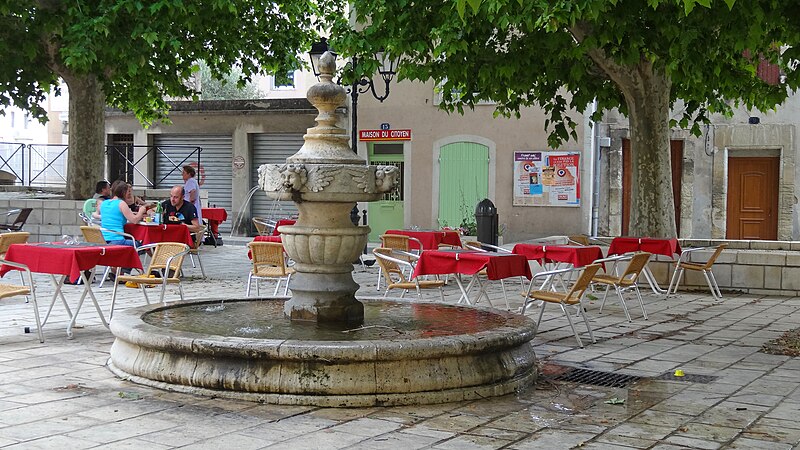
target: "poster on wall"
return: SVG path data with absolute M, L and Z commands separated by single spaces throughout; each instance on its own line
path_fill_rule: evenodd
M 552 206 L 575 207 L 580 206 L 580 174 L 579 169 L 580 153 L 576 152 L 541 151 L 519 151 L 514 153 L 514 181 L 513 206 Z

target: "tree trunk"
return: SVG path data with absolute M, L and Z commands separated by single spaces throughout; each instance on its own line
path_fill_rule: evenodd
M 671 171 L 669 118 L 670 108 L 669 102 L 671 85 L 669 79 L 655 70 L 648 64 L 643 64 L 638 67 L 632 85 L 622 89 L 628 108 L 630 127 L 632 171 L 632 199 L 629 229 L 632 236 L 664 237 L 676 237 L 676 228 Z
M 95 184 L 104 178 L 105 168 L 105 146 L 104 142 L 105 132 L 104 112 L 106 103 L 102 85 L 94 75 L 60 74 L 65 81 L 69 89 L 69 129 L 66 198 L 71 199 L 83 199 L 91 197 L 94 193 Z

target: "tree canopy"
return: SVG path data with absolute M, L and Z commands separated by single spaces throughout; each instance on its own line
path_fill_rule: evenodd
M 0 57 L 4 62 L 0 67 L 0 107 L 12 104 L 31 112 L 33 116 L 45 120 L 47 113 L 38 105 L 50 89 L 64 82 L 70 87 L 70 144 L 67 195 L 74 198 L 90 195 L 94 182 L 102 177 L 103 108 L 107 105 L 131 111 L 145 124 L 165 117 L 168 97 L 196 98 L 196 92 L 187 81 L 198 68 L 196 61 L 204 60 L 217 79 L 237 69 L 246 83 L 256 73 L 284 73 L 299 66 L 298 56 L 316 37 L 316 18 L 326 14 L 315 1 L 221 0 L 94 0 L 75 0 L 68 2 L 53 0 L 0 0 Z
M 798 87 L 799 76 L 797 69 L 800 9 L 789 2 L 766 0 L 462 0 L 454 2 L 446 0 L 352 0 L 360 29 L 340 21 L 331 33 L 334 46 L 348 54 L 365 55 L 382 48 L 401 59 L 398 77 L 416 80 L 434 80 L 442 84 L 443 108 L 462 110 L 486 99 L 497 102 L 498 114 L 513 115 L 528 106 L 542 107 L 548 116 L 549 143 L 554 146 L 575 137 L 575 113 L 581 113 L 596 99 L 598 107 L 596 120 L 604 110 L 617 108 L 631 119 L 631 139 L 634 162 L 631 232 L 643 235 L 675 235 L 668 156 L 670 127 L 691 128 L 696 134 L 713 113 L 730 114 L 735 106 L 770 110 Z M 755 74 L 761 57 L 782 67 L 786 82 L 770 86 Z

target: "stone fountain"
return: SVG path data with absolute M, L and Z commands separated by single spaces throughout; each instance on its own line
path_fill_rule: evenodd
M 259 168 L 259 183 L 270 198 L 281 200 L 292 200 L 298 205 L 299 217 L 295 225 L 280 227 L 286 253 L 297 263 L 291 285 L 292 297 L 285 305 L 285 314 L 293 320 L 320 322 L 342 322 L 360 323 L 364 318 L 363 306 L 355 297 L 358 286 L 352 279 L 353 261 L 357 260 L 367 241 L 369 228 L 353 226 L 349 214 L 357 201 L 375 201 L 397 185 L 399 173 L 395 166 L 370 166 L 348 147 L 348 136 L 344 129 L 338 127 L 336 108 L 343 104 L 346 98 L 345 90 L 331 81 L 335 67 L 335 57 L 328 51 L 319 60 L 320 82 L 309 89 L 306 97 L 319 111 L 317 126 L 308 130 L 303 147 L 283 165 L 264 165 Z
M 366 244 L 369 228 L 353 226 L 348 215 L 356 201 L 374 201 L 396 185 L 399 174 L 394 167 L 370 166 L 347 146 L 347 134 L 336 125 L 336 108 L 345 101 L 344 89 L 331 82 L 336 60 L 329 52 L 320 59 L 321 82 L 309 89 L 308 98 L 319 111 L 317 126 L 308 130 L 305 145 L 284 164 L 261 166 L 259 183 L 271 198 L 295 200 L 300 214 L 295 225 L 280 227 L 286 252 L 296 262 L 291 284 L 292 298 L 200 300 L 165 306 L 146 306 L 117 312 L 109 326 L 115 337 L 107 366 L 118 376 L 137 383 L 175 391 L 272 403 L 329 406 L 405 405 L 459 401 L 506 394 L 530 384 L 536 377 L 535 356 L 530 342 L 535 333 L 535 323 L 521 316 L 495 310 L 410 301 L 358 301 L 355 296 L 358 286 L 352 278 L 353 263 Z

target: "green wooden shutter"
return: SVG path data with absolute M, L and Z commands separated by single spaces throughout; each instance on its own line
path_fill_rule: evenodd
M 488 182 L 489 154 L 488 147 L 480 144 L 469 142 L 458 142 L 443 146 L 440 150 L 439 163 L 439 225 L 456 227 L 465 222 L 474 222 L 474 213 L 476 204 L 488 196 Z

